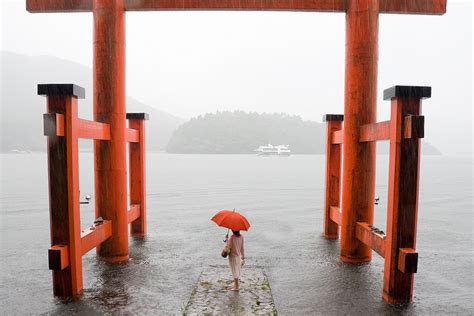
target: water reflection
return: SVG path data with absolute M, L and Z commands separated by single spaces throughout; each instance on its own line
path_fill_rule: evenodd
M 98 259 L 95 262 L 90 268 L 94 276 L 94 281 L 89 288 L 90 289 L 86 295 L 90 299 L 106 309 L 112 311 L 123 308 L 130 304 L 130 298 L 129 287 L 133 277 L 133 273 L 130 262 L 126 262 L 121 264 L 111 264 Z
M 111 264 L 100 259 L 94 260 L 94 264 L 91 267 L 91 272 L 96 280 L 90 287 L 89 297 L 109 311 L 119 310 L 123 310 L 133 302 L 136 298 L 136 294 L 143 285 L 142 281 L 146 278 L 148 271 L 141 266 L 150 264 L 150 250 L 147 246 L 147 239 L 143 237 L 132 237 L 129 242 L 130 260 L 121 264 Z

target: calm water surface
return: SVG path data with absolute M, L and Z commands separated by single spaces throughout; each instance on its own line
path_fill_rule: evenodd
M 422 157 L 417 247 L 419 254 L 419 265 L 415 280 L 414 304 L 404 308 L 393 308 L 382 300 L 383 261 L 375 252 L 372 263 L 360 266 L 351 266 L 340 263 L 338 243 L 321 239 L 322 221 L 324 156 L 261 157 L 241 155 L 187 155 L 147 154 L 147 170 L 148 236 L 144 239 L 130 239 L 130 261 L 120 265 L 110 265 L 99 260 L 93 251 L 83 257 L 84 295 L 76 301 L 63 301 L 53 298 L 51 276 L 47 263 L 47 250 L 50 246 L 46 154 L 1 155 L 0 217 L 1 314 L 29 314 L 75 312 L 83 314 L 100 314 L 107 312 L 142 314 L 179 314 L 187 301 L 202 269 L 208 265 L 225 262 L 219 256 L 225 231 L 216 227 L 209 219 L 217 210 L 235 207 L 246 215 L 252 224 L 251 230 L 245 234 L 248 264 L 262 265 L 267 273 L 279 313 L 283 315 L 310 314 L 453 314 L 473 314 L 473 216 L 472 157 Z M 384 231 L 387 193 L 388 156 L 378 156 L 377 193 L 382 201 L 375 211 L 376 225 Z M 92 154 L 83 152 L 80 156 L 81 195 L 93 194 Z M 93 222 L 93 204 L 81 207 L 82 228 Z

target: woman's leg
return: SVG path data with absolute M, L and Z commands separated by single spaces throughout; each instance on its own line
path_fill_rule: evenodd
M 234 287 L 233 287 L 229 290 L 233 291 L 237 291 L 241 290 L 239 288 L 239 280 L 238 278 L 234 278 Z
M 239 291 L 239 280 L 240 274 L 241 262 L 240 257 L 233 257 L 229 256 L 229 262 L 231 269 L 233 277 L 234 283 L 234 287 L 233 287 L 229 290 L 238 291 Z
M 236 286 L 235 279 L 236 281 L 235 276 L 236 276 L 235 273 L 236 269 L 235 271 L 236 264 L 235 266 L 235 261 L 233 257 L 229 255 L 229 263 L 233 278 L 234 284 L 235 285 L 227 289 L 231 290 L 235 290 Z

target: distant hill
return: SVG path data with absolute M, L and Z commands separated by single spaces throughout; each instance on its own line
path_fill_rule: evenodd
M 1 88 L 0 117 L 1 131 L 0 136 L 1 152 L 9 152 L 16 150 L 46 151 L 46 139 L 43 135 L 42 115 L 46 110 L 46 103 L 44 98 L 37 95 L 37 83 L 74 83 L 86 88 L 86 99 L 79 101 L 79 114 L 81 118 L 92 119 L 92 70 L 84 65 L 50 56 L 29 56 L 5 52 L 1 52 L 2 69 L 1 78 Z M 150 119 L 147 123 L 147 150 L 164 150 L 173 132 L 184 120 L 144 104 L 132 97 L 127 97 L 127 112 L 146 112 L 150 114 Z M 92 149 L 91 141 L 81 141 L 80 145 L 81 149 Z
M 214 114 L 208 114 L 194 118 L 179 127 L 174 133 L 166 149 L 169 153 L 228 154 L 245 154 L 252 153 L 254 149 L 261 145 L 271 143 L 275 145 L 284 144 L 289 144 L 292 152 L 301 154 L 322 153 L 324 138 L 320 137 L 324 131 L 324 125 L 314 122 L 304 121 L 298 116 L 291 116 L 286 114 L 248 113 L 240 111 L 233 112 L 218 112 Z
M 270 143 L 274 145 L 289 144 L 293 154 L 323 154 L 325 150 L 325 124 L 312 121 L 305 121 L 301 117 L 280 113 L 269 114 L 249 113 L 241 111 L 227 112 L 209 113 L 190 120 L 182 125 L 175 131 L 165 151 L 171 153 L 214 154 L 251 154 L 257 147 Z M 423 154 L 441 154 L 438 150 L 424 141 L 422 148 Z M 377 145 L 377 153 L 381 154 L 388 153 L 389 149 L 388 142 L 382 142 Z
M 277 144 L 289 144 L 293 154 L 324 154 L 325 138 L 325 124 L 303 120 L 299 117 L 285 114 L 247 113 L 241 111 L 231 112 L 219 112 L 194 118 L 180 126 L 185 120 L 144 104 L 132 97 L 127 97 L 127 112 L 148 112 L 151 120 L 147 122 L 147 149 L 153 151 L 166 150 L 171 153 L 206 153 L 229 154 L 250 154 L 257 147 L 268 143 Z M 50 56 L 29 56 L 6 52 L 1 52 L 0 117 L 0 152 L 25 151 L 46 151 L 46 139 L 43 135 L 43 127 L 42 116 L 46 109 L 45 99 L 37 95 L 37 83 L 74 83 L 86 88 L 86 99 L 79 101 L 79 114 L 81 118 L 92 119 L 92 70 L 84 65 Z M 423 142 L 423 154 L 441 154 L 437 149 L 425 142 Z M 92 141 L 80 141 L 80 149 L 92 150 Z M 385 142 L 378 145 L 378 153 L 388 153 L 388 144 Z

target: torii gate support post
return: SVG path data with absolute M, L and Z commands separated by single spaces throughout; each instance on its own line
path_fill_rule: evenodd
M 82 138 L 105 142 L 111 141 L 110 124 L 80 119 L 77 115 L 77 99 L 85 97 L 85 89 L 73 84 L 38 84 L 38 94 L 47 96 L 47 109 L 48 113 L 44 114 L 44 135 L 48 137 L 48 170 L 51 229 L 51 246 L 48 251 L 49 268 L 53 271 L 53 289 L 54 295 L 64 297 L 75 296 L 81 294 L 83 286 L 82 275 L 82 256 L 111 238 L 113 225 L 111 220 L 96 221 L 90 228 L 80 230 L 79 190 L 78 139 Z M 126 214 L 127 224 L 131 223 L 131 234 L 143 236 L 146 232 L 145 148 L 145 129 L 144 120 L 149 118 L 147 113 L 127 113 L 130 127 L 125 129 L 126 142 L 130 144 L 130 188 L 132 204 Z
M 140 214 L 138 218 L 131 222 L 130 229 L 131 235 L 138 236 L 142 236 L 146 235 L 146 185 L 145 140 L 145 120 L 148 120 L 148 114 L 144 113 L 127 113 L 126 117 L 129 123 L 129 130 L 132 129 L 138 132 L 139 142 L 129 142 L 129 150 L 130 194 L 130 203 L 133 205 L 139 205 L 140 209 Z
M 79 196 L 78 131 L 77 119 L 78 109 L 78 98 L 85 98 L 85 90 L 79 86 L 71 85 L 56 86 L 48 85 L 39 85 L 38 94 L 47 96 L 47 113 L 44 117 L 45 123 L 45 135 L 47 135 L 48 174 L 50 221 L 51 247 L 48 252 L 49 266 L 52 271 L 53 281 L 53 292 L 55 296 L 74 296 L 82 293 L 83 282 L 82 277 L 81 229 L 80 224 Z M 56 135 L 55 125 L 57 113 L 64 117 L 64 138 Z
M 356 221 L 356 238 L 363 244 L 376 252 L 385 259 L 383 290 L 383 299 L 392 304 L 406 304 L 412 301 L 414 275 L 417 271 L 418 255 L 416 251 L 416 232 L 419 184 L 420 144 L 420 138 L 424 138 L 424 118 L 421 114 L 421 99 L 431 97 L 431 87 L 413 86 L 394 86 L 384 91 L 384 100 L 391 100 L 391 119 L 387 121 L 362 125 L 359 132 L 359 142 L 364 143 L 373 143 L 386 140 L 390 140 L 389 173 L 387 220 L 387 234 L 366 221 Z M 333 197 L 325 200 L 324 231 L 323 236 L 329 239 L 336 239 L 337 235 L 328 232 L 328 225 L 340 224 L 341 214 L 336 193 L 338 187 L 337 176 L 330 177 L 335 173 L 326 172 L 326 197 Z M 342 130 L 330 128 L 333 123 L 330 119 L 343 116 L 331 114 L 323 116 L 328 126 L 327 146 L 339 146 L 345 143 L 341 136 Z M 338 157 L 334 158 L 334 152 L 328 150 L 327 170 L 334 170 L 339 167 L 334 163 L 340 163 Z
M 424 118 L 421 114 L 421 99 L 431 97 L 431 87 L 404 87 L 396 86 L 384 91 L 384 100 L 391 100 L 390 150 L 387 219 L 385 249 L 385 263 L 383 293 L 384 299 L 390 303 L 407 303 L 412 302 L 414 274 L 417 270 L 418 255 L 416 251 L 416 241 L 420 164 L 420 150 L 421 140 L 424 136 Z
M 110 124 L 111 141 L 107 142 L 95 141 L 94 151 L 95 157 L 96 215 L 108 220 L 112 220 L 112 237 L 97 248 L 98 254 L 104 259 L 111 262 L 119 262 L 128 260 L 128 222 L 127 189 L 126 138 L 125 78 L 125 13 L 122 1 L 110 0 L 93 0 L 94 33 L 93 38 L 93 73 L 94 81 L 93 102 L 94 120 Z
M 338 239 L 338 234 L 341 216 L 340 208 L 341 170 L 341 158 L 342 152 L 341 148 L 342 144 L 342 124 L 344 117 L 343 115 L 328 114 L 323 116 L 323 121 L 328 123 L 326 133 L 327 137 L 326 144 L 326 161 L 325 184 L 324 214 L 323 235 L 327 240 L 334 240 Z

